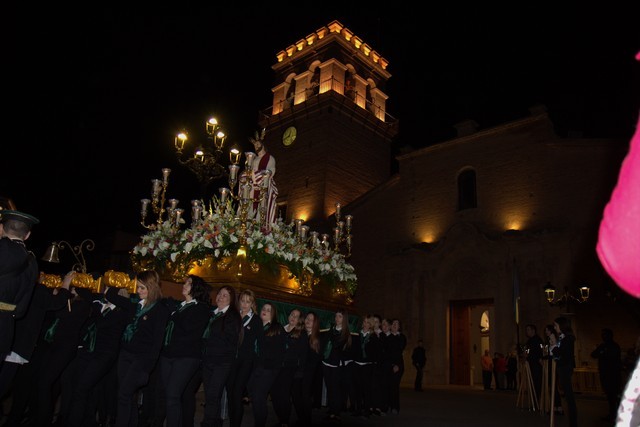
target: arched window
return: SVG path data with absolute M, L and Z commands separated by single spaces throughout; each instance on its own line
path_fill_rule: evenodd
M 458 210 L 468 209 L 477 207 L 476 184 L 476 172 L 472 169 L 466 169 L 458 175 Z

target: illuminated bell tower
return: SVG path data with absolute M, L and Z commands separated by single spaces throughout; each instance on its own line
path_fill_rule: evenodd
M 382 89 L 391 75 L 386 69 L 388 62 L 361 39 L 336 20 L 324 26 L 277 54 L 277 63 L 271 67 L 276 73 L 276 86 L 272 88 L 274 104 L 266 111 L 261 112 L 259 122 L 266 130 L 265 145 L 276 159 L 275 181 L 279 190 L 278 203 L 286 209 L 286 221 L 299 218 L 308 223 L 321 223 L 334 213 L 336 201 L 344 206 L 389 179 L 391 161 L 390 144 L 397 131 L 397 121 L 386 113 L 387 96 Z

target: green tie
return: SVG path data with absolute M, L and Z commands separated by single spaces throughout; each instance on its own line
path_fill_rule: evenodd
M 60 320 L 59 318 L 56 318 L 54 322 L 52 324 L 47 330 L 45 334 L 44 339 L 47 343 L 52 343 L 54 339 L 55 333 Z
M 210 329 L 215 320 L 222 316 L 225 313 L 221 311 L 211 317 L 205 330 L 203 334 L 203 339 L 208 339 L 211 331 Z
M 97 327 L 95 323 L 92 323 L 87 329 L 87 331 L 83 339 L 87 349 L 87 352 L 91 353 L 94 351 L 95 347 L 96 340 L 97 334 Z

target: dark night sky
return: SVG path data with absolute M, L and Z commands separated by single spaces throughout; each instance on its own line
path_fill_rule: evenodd
M 390 62 L 387 112 L 399 120 L 401 130 L 392 147 L 395 153 L 403 146 L 421 147 L 453 137 L 453 124 L 471 118 L 484 128 L 527 116 L 529 106 L 544 103 L 561 136 L 580 130 L 587 137 L 630 137 L 638 114 L 639 65 L 634 59 L 640 40 L 637 22 L 631 23 L 629 11 L 559 9 L 539 5 L 497 10 L 458 5 L 437 9 L 425 2 L 425 14 L 406 7 L 383 11 L 353 13 L 341 6 L 341 13 L 275 13 L 266 5 L 243 11 L 190 7 L 155 7 L 146 14 L 83 10 L 18 13 L 6 31 L 7 57 L 4 62 L 9 134 L 2 144 L 0 194 L 12 198 L 21 209 L 43 220 L 33 234 L 32 246 L 39 252 L 49 240 L 65 239 L 75 243 L 89 236 L 98 242 L 118 229 L 142 235 L 144 230 L 138 225 L 139 199 L 148 196 L 151 178 L 159 178 L 162 166 L 173 169 L 174 196 L 187 204 L 189 199 L 177 190 L 196 187 L 196 179 L 176 163 L 172 141 L 176 131 L 186 127 L 196 136 L 205 119 L 215 113 L 227 127 L 230 141 L 244 144 L 257 128 L 257 112 L 270 106 L 276 53 L 336 18 Z

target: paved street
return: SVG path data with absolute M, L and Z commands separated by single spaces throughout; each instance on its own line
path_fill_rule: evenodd
M 362 426 L 372 427 L 376 426 L 431 427 L 465 427 L 469 426 L 480 427 L 541 427 L 550 425 L 550 418 L 539 413 L 517 407 L 517 393 L 513 391 L 483 391 L 482 387 L 460 386 L 433 386 L 427 388 L 422 392 L 415 392 L 411 389 L 401 389 L 401 410 L 399 415 L 391 415 L 380 417 L 373 416 L 367 420 L 343 414 L 341 423 L 324 421 L 325 409 L 313 411 L 314 425 L 323 426 Z M 603 396 L 585 395 L 578 395 L 579 425 L 583 427 L 605 427 L 614 425 L 600 420 L 606 412 L 607 406 Z M 242 426 L 254 426 L 250 407 L 245 405 L 245 415 Z M 554 427 L 564 427 L 569 425 L 566 415 L 554 419 Z M 269 404 L 270 412 L 267 427 L 277 424 L 277 420 Z M 201 420 L 201 405 L 196 420 Z M 292 423 L 295 423 L 295 410 L 292 416 Z M 228 419 L 223 425 L 228 427 Z

